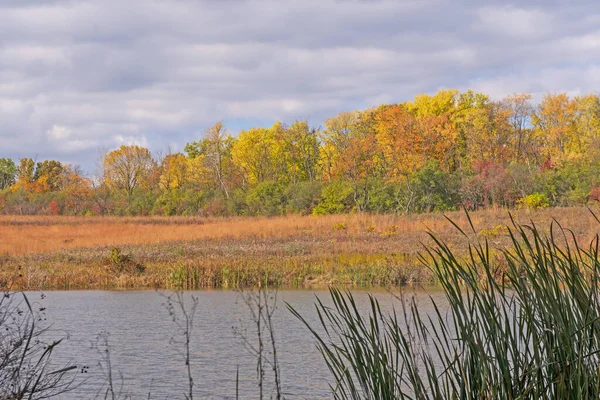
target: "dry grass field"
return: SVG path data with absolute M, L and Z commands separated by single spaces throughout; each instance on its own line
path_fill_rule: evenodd
M 389 285 L 430 281 L 429 271 L 418 262 L 417 255 L 428 241 L 427 229 L 450 243 L 460 252 L 466 248 L 467 240 L 440 214 L 426 214 L 409 216 L 355 214 L 318 217 L 294 216 L 267 218 L 214 218 L 208 219 L 177 217 L 170 218 L 150 217 L 123 218 L 113 217 L 28 217 L 0 216 L 0 286 L 24 289 L 126 288 L 172 287 L 181 286 L 185 288 L 226 287 L 264 283 L 296 286 L 333 283 L 364 285 Z M 573 231 L 577 239 L 584 243 L 600 230 L 600 225 L 587 208 L 556 208 L 532 212 L 523 210 L 513 212 L 520 223 L 534 222 L 547 231 L 553 218 Z M 493 247 L 502 247 L 508 240 L 502 226 L 511 223 L 507 210 L 489 210 L 470 214 L 478 237 L 488 239 Z M 461 212 L 446 214 L 461 227 L 468 227 L 467 216 Z

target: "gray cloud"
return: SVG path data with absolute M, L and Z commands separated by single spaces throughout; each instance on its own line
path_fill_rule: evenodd
M 498 98 L 517 91 L 528 91 L 539 97 L 544 91 L 567 91 L 574 94 L 596 91 L 600 84 L 600 11 L 594 1 L 559 2 L 530 0 L 517 2 L 416 0 L 412 1 L 292 0 L 283 1 L 99 0 L 94 1 L 52 0 L 30 2 L 0 0 L 0 156 L 53 158 L 80 164 L 90 172 L 101 153 L 126 142 L 146 145 L 154 150 L 181 149 L 186 142 L 201 137 L 203 129 L 222 119 L 234 131 L 250 124 L 306 118 L 318 126 L 326 116 L 345 110 L 407 100 L 417 93 L 433 92 L 443 87 L 480 90 Z

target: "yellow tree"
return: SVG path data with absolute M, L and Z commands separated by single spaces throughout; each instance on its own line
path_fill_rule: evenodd
M 345 152 L 349 146 L 353 135 L 353 128 L 357 125 L 360 113 L 356 112 L 341 112 L 336 116 L 325 119 L 325 129 L 320 132 L 321 147 L 320 150 L 320 164 L 326 180 L 330 181 L 336 178 L 339 171 L 337 167 L 340 158 Z
M 159 185 L 162 190 L 171 191 L 171 190 L 181 188 L 187 181 L 188 165 L 186 157 L 181 153 L 176 153 L 172 154 L 168 154 L 163 158 L 160 170 L 162 171 L 159 180 Z
M 64 173 L 65 169 L 61 162 L 53 160 L 45 160 L 37 163 L 35 171 L 33 178 L 34 181 L 47 185 L 49 191 L 54 191 L 60 189 L 61 180 Z
M 453 153 L 451 154 L 452 170 L 470 171 L 473 156 L 470 148 L 471 140 L 470 136 L 473 134 L 473 114 L 480 111 L 476 111 L 485 108 L 489 103 L 489 96 L 469 90 L 463 93 L 459 94 L 457 98 L 456 111 L 452 113 L 451 118 L 456 130 L 456 139 L 454 144 Z
M 201 175 L 202 171 L 199 160 L 196 159 L 200 157 L 205 168 L 212 176 L 212 182 L 206 182 L 212 184 L 223 192 L 228 199 L 230 188 L 235 184 L 239 174 L 232 160 L 232 149 L 236 140 L 228 133 L 223 122 L 218 122 L 214 125 L 205 131 L 205 136 L 201 141 L 188 143 L 184 148 L 190 160 L 195 160 L 193 163 L 197 176 Z
M 545 157 L 552 159 L 562 159 L 570 153 L 579 153 L 582 149 L 582 144 L 576 134 L 575 112 L 576 106 L 576 102 L 570 99 L 566 93 L 553 94 L 549 93 L 544 96 L 542 103 L 538 107 L 532 118 L 532 122 L 538 138 L 542 146 Z
M 508 162 L 511 153 L 510 144 L 511 129 L 508 119 L 510 112 L 502 103 L 496 102 L 490 102 L 482 106 L 468 110 L 463 114 L 462 121 L 462 126 L 465 136 L 467 147 L 467 153 L 471 162 L 475 160 L 492 160 L 501 163 Z
M 447 90 L 443 89 L 431 96 L 423 94 L 415 96 L 414 102 L 405 103 L 404 107 L 415 117 L 417 122 L 415 135 L 414 139 L 416 143 L 422 143 L 423 147 L 418 150 L 419 157 L 438 160 L 441 168 L 448 169 L 456 169 L 457 133 L 455 122 L 455 117 L 461 97 L 458 90 L 452 89 Z
M 281 160 L 283 172 L 290 183 L 295 183 L 302 181 L 313 181 L 317 179 L 317 168 L 319 160 L 319 149 L 318 134 L 317 130 L 309 127 L 307 121 L 295 121 L 289 126 L 278 126 L 275 137 L 277 148 L 277 157 Z
M 576 134 L 580 143 L 581 141 L 581 150 L 586 156 L 592 153 L 591 148 L 597 144 L 600 140 L 600 96 L 596 94 L 590 94 L 588 95 L 579 96 L 574 99 L 575 105 L 575 114 Z
M 22 158 L 20 162 L 18 169 L 17 180 L 22 184 L 28 184 L 34 181 L 35 163 L 33 159 L 29 158 Z
M 266 181 L 277 181 L 277 161 L 276 156 L 277 148 L 275 138 L 275 134 L 277 126 L 274 128 L 253 128 L 240 132 L 237 141 L 235 142 L 231 151 L 234 163 L 242 170 L 246 181 L 251 184 L 255 184 Z
M 447 90 L 441 90 L 433 95 L 422 94 L 415 96 L 413 102 L 406 103 L 407 110 L 417 117 L 424 116 L 430 116 L 432 115 L 437 116 L 445 114 L 454 110 L 455 109 L 459 91 L 455 89 L 451 89 Z
M 119 190 L 123 190 L 130 196 L 137 187 L 149 187 L 152 181 L 156 168 L 156 164 L 151 155 L 150 151 L 146 148 L 134 145 L 130 146 L 121 145 L 123 146 L 106 154 L 103 160 L 103 170 L 105 182 L 108 187 Z

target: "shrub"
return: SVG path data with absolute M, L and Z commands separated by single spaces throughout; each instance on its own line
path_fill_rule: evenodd
M 119 248 L 115 247 L 110 250 L 110 254 L 108 260 L 110 264 L 110 268 L 113 272 L 118 274 L 122 273 L 135 274 L 143 273 L 145 271 L 145 267 L 140 264 L 135 262 L 131 254 L 124 254 Z
M 268 215 L 266 216 L 282 215 L 285 210 L 285 197 L 282 186 L 273 182 L 264 182 L 260 183 L 250 191 L 246 197 L 246 201 L 250 215 Z
M 333 230 L 347 230 L 347 224 L 344 222 L 340 222 L 333 225 Z
M 352 198 L 353 190 L 350 183 L 341 181 L 336 181 L 324 187 L 322 191 L 322 201 L 313 209 L 312 214 L 314 215 L 337 214 L 346 212 L 352 209 L 353 200 Z
M 302 182 L 288 186 L 285 192 L 285 196 L 287 201 L 286 211 L 294 213 L 306 215 L 311 213 L 314 208 L 318 205 L 321 200 L 321 193 L 323 185 L 322 182 Z
M 539 193 L 534 193 L 523 197 L 518 200 L 517 203 L 519 207 L 531 209 L 540 209 L 549 207 L 550 203 L 548 198 L 545 194 Z

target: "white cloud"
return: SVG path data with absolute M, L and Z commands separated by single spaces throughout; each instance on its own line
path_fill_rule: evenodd
M 113 141 L 117 144 L 117 148 L 122 145 L 130 146 L 134 146 L 148 147 L 149 144 L 147 138 L 144 136 L 137 137 L 133 136 L 129 136 L 115 135 Z
M 71 131 L 68 127 L 57 125 L 53 125 L 51 129 L 47 132 L 49 137 L 56 140 L 61 141 L 68 139 L 71 135 Z
M 478 25 L 481 29 L 502 35 L 521 39 L 525 39 L 542 37 L 549 33 L 554 27 L 554 17 L 541 10 L 519 8 L 512 6 L 505 6 L 503 7 L 491 6 L 479 9 L 477 13 L 479 18 Z

